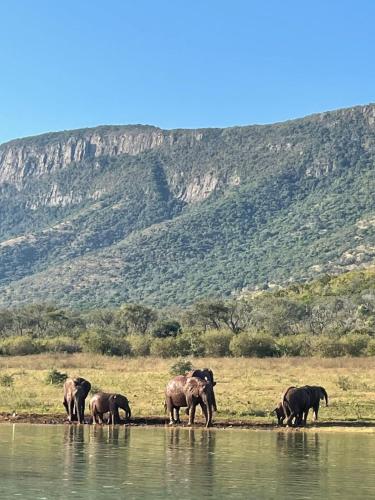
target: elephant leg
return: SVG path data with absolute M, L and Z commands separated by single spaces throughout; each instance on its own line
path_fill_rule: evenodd
M 200 403 L 201 411 L 202 409 L 202 414 L 204 415 L 206 424 L 207 424 L 208 420 L 208 414 L 207 407 L 204 403 Z
M 176 407 L 175 410 L 175 421 L 177 424 L 181 424 L 180 415 L 180 407 Z
M 190 407 L 189 416 L 189 422 L 188 424 L 189 426 L 194 425 L 195 414 L 196 410 L 196 405 L 194 404 Z
M 287 426 L 292 426 L 293 419 L 298 416 L 292 411 L 287 418 L 286 425 Z
M 166 406 L 168 411 L 169 417 L 169 425 L 173 425 L 175 423 L 174 416 L 174 406 L 172 401 L 170 397 L 167 397 L 166 400 Z
M 68 416 L 69 416 L 69 409 L 67 401 L 64 396 L 63 404 Z
M 307 409 L 304 413 L 303 421 L 304 425 L 305 427 L 307 423 L 307 418 L 309 413 L 309 409 Z
M 319 405 L 318 405 L 314 407 L 313 410 L 313 415 L 314 421 L 318 420 Z
M 75 404 L 73 399 L 70 399 L 68 403 L 68 416 L 69 422 L 72 422 L 74 418 L 74 404 Z
M 119 411 L 117 407 L 117 406 L 113 409 L 112 416 L 112 424 L 114 425 L 118 425 L 120 424 L 120 420 Z
M 84 423 L 84 417 L 82 409 L 82 404 L 79 400 L 75 400 L 75 408 L 77 416 L 78 421 L 80 424 Z

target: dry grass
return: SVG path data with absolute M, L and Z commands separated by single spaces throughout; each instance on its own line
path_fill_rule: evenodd
M 265 359 L 206 358 L 193 360 L 193 365 L 199 367 L 208 366 L 213 369 L 217 380 L 216 392 L 219 411 L 215 418 L 231 418 L 257 422 L 273 422 L 275 417 L 269 414 L 276 404 L 283 389 L 291 385 L 324 385 L 330 397 L 330 406 L 321 408 L 320 419 L 325 421 L 344 420 L 375 420 L 375 358 L 338 358 L 334 359 L 300 358 Z M 0 358 L 0 377 L 6 374 L 14 377 L 13 387 L 0 387 L 0 412 L 63 413 L 62 400 L 62 387 L 45 384 L 46 373 L 52 368 L 65 372 L 70 376 L 79 375 L 89 379 L 95 389 L 124 393 L 130 400 L 134 416 L 164 416 L 164 387 L 170 377 L 169 368 L 176 361 L 150 358 L 124 359 L 97 355 L 79 354 L 65 356 L 47 354 L 31 356 Z

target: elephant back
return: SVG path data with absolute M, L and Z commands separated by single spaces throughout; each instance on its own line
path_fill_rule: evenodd
M 203 368 L 205 369 L 197 369 L 189 371 L 186 375 L 188 377 L 197 377 L 203 380 L 205 380 L 209 382 L 214 386 L 216 385 L 216 381 L 215 383 L 214 378 L 213 372 L 212 370 L 208 368 Z

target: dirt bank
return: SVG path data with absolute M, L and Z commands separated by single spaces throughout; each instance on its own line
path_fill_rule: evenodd
M 356 430 L 375 431 L 375 421 L 364 421 L 360 420 L 352 421 L 349 420 L 320 422 L 310 424 L 305 428 L 291 428 L 281 427 L 274 423 L 268 423 L 235 419 L 216 419 L 213 424 L 213 428 L 226 429 L 236 428 L 241 429 L 268 430 L 280 431 L 283 430 L 289 431 L 298 430 L 321 431 L 326 430 Z M 60 424 L 64 424 L 69 425 L 65 414 L 40 414 L 28 413 L 16 414 L 0 413 L 0 423 L 17 423 L 40 424 L 47 424 L 51 425 Z M 164 427 L 169 427 L 167 417 L 154 416 L 145 418 L 137 417 L 132 418 L 130 423 L 126 423 L 127 425 L 135 427 L 143 426 Z M 92 423 L 91 417 L 84 419 L 87 425 Z M 195 426 L 203 428 L 204 424 L 198 421 Z M 188 427 L 187 422 L 183 422 L 180 427 Z

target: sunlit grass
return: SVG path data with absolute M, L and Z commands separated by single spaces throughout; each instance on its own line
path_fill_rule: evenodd
M 218 382 L 216 388 L 218 407 L 217 419 L 232 419 L 255 422 L 273 422 L 276 418 L 269 413 L 275 406 L 284 388 L 290 385 L 324 385 L 329 395 L 329 407 L 321 406 L 320 421 L 347 420 L 375 420 L 375 360 L 371 358 L 344 358 L 328 359 L 306 358 L 256 359 L 233 358 L 193 359 L 193 365 L 199 367 L 209 366 L 213 369 Z M 0 386 L 0 411 L 10 413 L 63 414 L 62 399 L 62 387 L 45 383 L 47 373 L 52 367 L 71 376 L 78 375 L 88 379 L 95 389 L 123 393 L 129 398 L 134 416 L 164 416 L 164 386 L 170 378 L 169 369 L 175 360 L 147 358 L 119 358 L 88 354 L 58 355 L 45 354 L 41 355 L 0 358 L 0 375 L 12 375 L 14 384 L 10 387 Z

